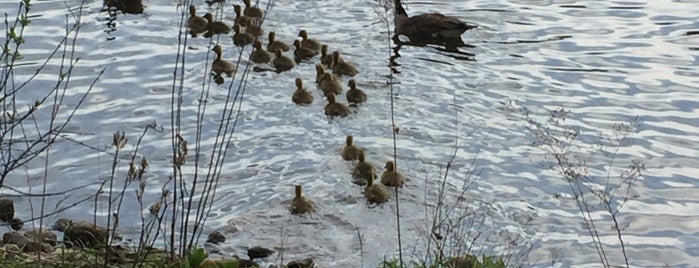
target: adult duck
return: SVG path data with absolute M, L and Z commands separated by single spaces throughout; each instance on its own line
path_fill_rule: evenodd
M 235 66 L 229 62 L 222 60 L 222 50 L 220 46 L 221 45 L 215 45 L 213 49 L 212 49 L 216 55 L 216 57 L 212 63 L 212 65 L 211 70 L 217 75 L 221 75 L 219 74 L 224 73 L 229 77 L 231 77 L 236 70 Z
M 296 90 L 294 92 L 292 96 L 292 101 L 298 105 L 307 105 L 312 103 L 313 99 L 313 97 L 311 93 L 303 87 L 303 84 L 301 78 L 296 78 L 295 82 L 296 86 Z
M 394 20 L 395 30 L 396 34 L 420 39 L 443 38 L 460 38 L 461 34 L 468 30 L 477 26 L 467 24 L 454 17 L 444 15 L 440 13 L 426 13 L 413 16 L 409 16 L 403 7 L 400 0 L 394 0 L 395 11 Z

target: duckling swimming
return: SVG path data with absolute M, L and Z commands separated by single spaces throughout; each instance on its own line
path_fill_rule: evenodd
M 359 149 L 358 158 L 359 162 L 355 166 L 352 172 L 353 182 L 359 185 L 365 185 L 368 180 L 376 176 L 376 171 L 374 167 L 371 163 L 365 162 L 365 154 L 363 149 Z
M 292 69 L 295 65 L 294 61 L 288 57 L 284 56 L 281 49 L 277 49 L 275 52 L 276 57 L 272 62 L 277 72 L 281 72 L 286 71 Z
M 351 76 L 353 77 L 358 73 L 355 67 L 350 63 L 348 63 L 341 59 L 338 51 L 334 51 L 333 53 L 333 57 L 332 70 L 334 74 Z
M 326 95 L 326 97 L 329 103 L 324 107 L 325 115 L 332 117 L 338 116 L 342 117 L 346 117 L 350 112 L 349 108 L 346 105 L 339 103 L 336 102 L 334 94 L 328 94 L 330 95 Z
M 315 51 L 319 51 L 321 47 L 321 44 L 317 40 L 308 38 L 308 34 L 305 30 L 301 30 L 297 36 L 302 38 L 302 39 L 301 43 L 302 47 L 306 47 Z
M 255 50 L 252 52 L 251 57 L 251 61 L 255 62 L 256 63 L 268 63 L 271 59 L 271 55 L 266 51 L 262 48 L 262 44 L 260 40 L 256 40 L 254 46 Z
M 213 35 L 222 34 L 228 34 L 231 30 L 229 26 L 226 24 L 220 21 L 214 21 L 213 16 L 211 13 L 207 13 L 203 16 L 208 22 L 207 27 L 207 31 L 205 35 L 203 36 L 208 37 L 212 37 Z
M 357 147 L 353 145 L 353 136 L 349 135 L 347 136 L 346 137 L 346 144 L 343 148 L 341 152 L 341 157 L 342 155 L 343 159 L 347 161 L 354 160 L 358 159 L 360 148 Z
M 243 47 L 247 45 L 252 44 L 255 39 L 256 38 L 252 35 L 247 33 L 241 32 L 241 29 L 239 25 L 234 25 L 234 30 L 235 34 L 233 35 L 232 39 L 235 45 L 238 46 Z
M 364 195 L 367 200 L 368 204 L 381 204 L 387 202 L 389 198 L 389 194 L 383 186 L 373 183 L 375 175 L 371 174 L 367 181 L 367 186 L 364 190 Z
M 254 36 L 262 36 L 264 33 L 264 31 L 259 23 L 255 22 L 254 22 L 247 27 L 246 26 L 245 32 Z
M 246 27 L 252 24 L 252 18 L 241 14 L 241 6 L 239 5 L 233 5 L 234 7 L 234 11 L 236 15 L 235 20 L 234 19 L 235 24 L 239 25 L 242 27 Z
M 289 206 L 289 210 L 292 214 L 297 215 L 308 213 L 311 213 L 315 211 L 313 203 L 309 200 L 302 196 L 302 189 L 301 185 L 295 185 L 295 196 L 292 200 Z
M 219 77 L 221 73 L 225 73 L 228 77 L 230 77 L 235 73 L 236 69 L 234 65 L 224 60 L 222 60 L 222 50 L 220 46 L 216 44 L 212 50 L 216 53 L 216 57 L 212 63 L 212 65 L 211 70 Z
M 390 161 L 388 161 L 385 166 L 385 170 L 386 169 L 383 173 L 381 177 L 381 182 L 385 185 L 391 187 L 402 187 L 404 183 L 404 179 L 403 175 L 398 172 L 395 168 L 395 166 L 394 162 Z
M 243 0 L 243 1 L 245 4 L 244 15 L 246 16 L 260 18 L 264 16 L 264 12 L 259 8 L 251 5 L 251 1 L 249 0 Z
M 335 94 L 341 94 L 343 89 L 341 84 L 339 80 L 336 75 L 330 73 L 326 73 L 322 65 L 317 63 L 316 68 L 317 73 L 316 80 L 319 88 L 323 91 L 324 95 Z
M 300 105 L 307 105 L 312 103 L 313 99 L 313 97 L 311 93 L 304 88 L 303 87 L 302 81 L 300 78 L 296 78 L 295 82 L 296 86 L 296 90 L 294 92 L 292 96 L 292 101 L 297 104 Z
M 280 49 L 285 52 L 290 50 L 289 46 L 285 43 L 277 40 L 274 38 L 276 37 L 275 32 L 271 32 L 268 34 L 268 38 L 269 42 L 267 46 L 267 50 L 273 52 L 271 51 L 275 51 L 278 49 Z
M 208 22 L 205 18 L 197 16 L 196 15 L 196 8 L 194 5 L 190 5 L 189 8 L 189 12 L 190 16 L 187 22 L 187 27 L 191 30 L 189 31 L 193 38 L 198 36 L 196 35 L 206 32 L 208 28 Z
M 308 59 L 314 57 L 314 56 L 319 53 L 309 48 L 303 47 L 302 46 L 300 41 L 299 40 L 295 40 L 293 44 L 295 48 L 295 49 L 294 53 L 297 59 L 302 60 Z
M 321 55 L 321 63 L 326 66 L 332 66 L 333 58 L 332 58 L 333 56 L 332 55 L 327 53 L 327 49 L 328 49 L 327 45 L 323 44 L 322 46 L 321 44 L 321 51 L 320 49 Z
M 367 95 L 361 90 L 356 88 L 356 83 L 354 79 L 350 79 L 352 80 L 349 80 L 348 85 L 350 89 L 346 92 L 346 97 L 349 103 L 361 103 L 366 101 L 367 99 Z

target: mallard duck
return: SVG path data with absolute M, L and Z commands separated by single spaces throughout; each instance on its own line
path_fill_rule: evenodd
M 367 185 L 364 190 L 364 195 L 368 203 L 373 204 L 381 204 L 387 202 L 389 198 L 389 194 L 387 190 L 382 186 L 374 183 L 374 174 L 372 173 L 367 180 Z
M 333 61 L 332 55 L 327 53 L 327 49 L 328 49 L 327 45 L 323 44 L 321 47 L 320 54 L 321 52 L 321 63 L 325 65 L 326 66 L 331 66 Z
M 196 15 L 196 8 L 194 5 L 190 5 L 189 8 L 189 12 L 190 16 L 187 22 L 187 27 L 191 30 L 189 31 L 193 38 L 198 36 L 196 35 L 206 32 L 208 28 L 208 22 L 205 18 L 197 16 Z
M 255 62 L 256 63 L 266 63 L 270 61 L 271 59 L 271 55 L 266 51 L 262 48 L 262 44 L 260 40 L 256 40 L 254 46 L 254 50 L 251 55 L 251 61 Z
M 212 63 L 212 65 L 211 70 L 217 75 L 221 75 L 219 74 L 224 73 L 229 77 L 231 77 L 236 70 L 235 66 L 232 64 L 224 60 L 222 60 L 222 50 L 220 46 L 221 45 L 215 45 L 213 49 L 211 49 L 215 52 L 216 56 L 216 57 Z
M 317 51 L 319 51 L 321 47 L 321 44 L 317 40 L 308 38 L 308 34 L 305 30 L 301 30 L 297 36 L 302 38 L 301 45 L 310 49 Z
M 319 88 L 323 91 L 324 95 L 335 94 L 341 94 L 343 89 L 339 79 L 338 79 L 336 75 L 330 73 L 326 73 L 322 65 L 317 63 L 316 68 L 317 73 L 316 80 Z
M 242 10 L 240 5 L 233 5 L 236 16 L 235 21 L 234 19 L 235 24 L 239 25 L 242 27 L 246 27 L 252 24 L 252 18 L 241 14 Z
M 311 58 L 315 56 L 315 55 L 319 53 L 313 50 L 302 46 L 300 41 L 299 40 L 295 40 L 293 44 L 295 48 L 294 53 L 294 54 L 299 60 L 303 60 Z
M 343 159 L 347 161 L 354 160 L 358 159 L 360 148 L 357 147 L 353 145 L 353 136 L 349 135 L 347 136 L 346 137 L 346 144 L 343 148 L 341 152 L 341 157 L 342 155 Z
M 294 61 L 288 57 L 284 56 L 281 49 L 277 49 L 275 52 L 276 57 L 272 62 L 277 72 L 281 72 L 286 71 L 292 69 L 295 65 Z
M 386 169 L 383 173 L 381 177 L 381 182 L 385 185 L 391 187 L 402 187 L 404 183 L 404 179 L 403 175 L 398 172 L 395 168 L 395 166 L 394 162 L 390 161 L 388 161 L 385 166 L 385 170 Z
M 259 8 L 251 5 L 251 1 L 249 0 L 243 0 L 243 1 L 245 4 L 244 15 L 246 16 L 260 18 L 264 16 L 264 12 Z
M 346 62 L 340 58 L 340 54 L 339 51 L 334 51 L 332 55 L 333 59 L 332 68 L 333 73 L 339 75 L 345 75 L 354 77 L 358 72 L 357 71 L 355 67 L 350 63 Z
M 361 103 L 366 101 L 367 99 L 367 95 L 361 90 L 356 88 L 356 83 L 354 79 L 350 79 L 352 80 L 349 80 L 348 85 L 350 89 L 346 92 L 346 97 L 349 103 Z
M 242 47 L 253 43 L 255 39 L 256 38 L 252 35 L 247 33 L 241 32 L 241 29 L 239 25 L 234 25 L 234 30 L 235 34 L 231 37 L 235 45 L 238 46 Z
M 363 149 L 359 149 L 358 156 L 357 158 L 359 162 L 355 166 L 352 172 L 353 182 L 359 185 L 365 185 L 370 178 L 375 177 L 376 171 L 374 167 L 371 163 L 365 162 L 365 154 Z
M 208 21 L 207 30 L 205 37 L 212 37 L 213 35 L 220 34 L 228 34 L 231 30 L 229 26 L 226 24 L 220 21 L 214 21 L 213 16 L 211 13 L 205 13 L 204 18 Z
M 315 211 L 313 203 L 309 200 L 302 196 L 302 189 L 301 185 L 295 185 L 295 196 L 292 200 L 289 206 L 289 210 L 292 214 L 296 215 L 308 213 L 311 213 Z
M 304 88 L 303 89 L 303 84 L 301 79 L 300 78 L 296 78 L 295 82 L 296 86 L 296 90 L 294 92 L 292 96 L 292 101 L 297 104 L 300 105 L 307 105 L 312 103 L 313 99 L 313 97 L 311 93 Z
M 342 117 L 346 117 L 350 112 L 349 108 L 345 105 L 340 103 L 337 103 L 334 94 L 327 94 L 326 97 L 328 101 L 328 104 L 324 107 L 325 115 L 332 117 L 338 116 Z
M 268 38 L 269 42 L 267 46 L 267 50 L 270 51 L 275 51 L 278 49 L 280 49 L 285 52 L 290 50 L 289 46 L 285 43 L 277 40 L 274 38 L 276 37 L 275 32 L 271 32 L 268 34 Z
M 454 17 L 446 16 L 439 13 L 427 13 L 409 17 L 402 5 L 400 0 L 394 0 L 395 11 L 394 20 L 395 30 L 396 34 L 420 39 L 439 38 L 459 38 L 464 31 L 477 27 L 465 23 Z

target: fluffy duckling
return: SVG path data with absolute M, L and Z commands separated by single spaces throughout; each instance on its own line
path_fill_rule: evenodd
M 303 60 L 311 58 L 315 56 L 318 52 L 306 47 L 302 46 L 300 41 L 299 40 L 295 40 L 293 44 L 295 48 L 294 54 L 299 60 Z
M 300 78 L 296 78 L 295 82 L 296 86 L 296 90 L 294 92 L 292 96 L 292 101 L 297 104 L 300 105 L 307 105 L 312 103 L 313 99 L 313 97 L 311 93 L 304 88 L 303 89 L 303 84 L 301 79 Z
M 219 74 L 224 73 L 229 77 L 231 77 L 236 70 L 235 66 L 232 64 L 224 60 L 222 60 L 222 50 L 220 46 L 216 44 L 212 50 L 216 53 L 216 57 L 212 63 L 212 65 L 211 70 L 217 75 L 221 75 Z
M 226 24 L 220 21 L 214 21 L 213 16 L 211 13 L 207 13 L 203 16 L 208 22 L 207 28 L 207 32 L 204 37 L 212 37 L 213 35 L 220 34 L 228 34 L 231 30 L 229 26 Z
M 323 91 L 326 96 L 330 94 L 341 94 L 343 89 L 339 79 L 335 75 L 330 73 L 326 73 L 322 65 L 317 63 L 316 68 L 317 73 L 316 80 L 319 88 Z
M 460 36 L 464 31 L 477 27 L 465 23 L 456 18 L 437 13 L 420 14 L 415 16 L 409 17 L 402 5 L 400 0 L 394 0 L 395 12 L 394 21 L 396 34 L 422 39 L 437 38 L 460 38 Z
M 252 35 L 247 33 L 241 32 L 241 29 L 239 25 L 234 25 L 234 31 L 235 33 L 232 38 L 235 45 L 238 46 L 243 47 L 247 45 L 252 44 L 255 39 L 256 38 Z
M 326 52 L 328 48 L 327 45 L 323 44 L 321 47 L 320 54 L 321 52 L 321 63 L 325 65 L 326 66 L 331 66 L 333 61 L 332 57 L 334 57 Z
M 189 31 L 193 38 L 198 36 L 196 35 L 206 32 L 208 28 L 208 22 L 205 18 L 197 16 L 196 15 L 196 8 L 194 5 L 190 5 L 189 8 L 189 12 L 190 16 L 187 22 L 187 27 L 191 30 Z
M 367 99 L 367 95 L 361 90 L 356 88 L 356 83 L 354 79 L 350 79 L 352 80 L 349 80 L 348 85 L 350 89 L 346 92 L 346 97 L 349 103 L 361 103 L 366 101 Z
M 262 44 L 260 40 L 256 40 L 254 46 L 255 50 L 252 52 L 251 57 L 251 61 L 255 62 L 256 63 L 266 63 L 270 61 L 271 59 L 271 55 L 266 51 L 262 48 Z
M 284 56 L 281 49 L 277 49 L 275 52 L 276 57 L 272 62 L 277 72 L 281 72 L 286 71 L 292 69 L 295 65 L 294 61 L 288 57 Z
M 288 49 L 290 49 L 288 45 L 283 42 L 279 41 L 275 39 L 276 35 L 275 32 L 271 32 L 268 34 L 268 38 L 269 42 L 267 46 L 267 50 L 270 51 L 275 51 L 278 49 L 280 49 L 285 52 L 290 50 Z
M 346 144 L 343 148 L 341 152 L 341 157 L 342 155 L 343 159 L 347 161 L 354 160 L 358 159 L 360 148 L 357 147 L 353 145 L 353 136 L 349 135 L 347 136 L 346 137 Z
M 403 175 L 398 172 L 395 168 L 395 166 L 394 162 L 390 161 L 388 161 L 385 166 L 385 170 L 386 169 L 383 173 L 381 177 L 381 182 L 385 185 L 391 187 L 402 187 L 404 183 L 404 179 Z
M 302 38 L 301 45 L 304 47 L 306 47 L 316 51 L 318 51 L 321 49 L 321 45 L 319 41 L 312 39 L 308 38 L 308 34 L 305 30 L 301 30 L 297 36 Z
M 289 210 L 292 214 L 297 215 L 308 213 L 311 213 L 315 211 L 313 203 L 309 200 L 302 196 L 302 189 L 301 185 L 295 185 L 295 196 L 292 200 L 289 206 Z
M 245 6 L 244 12 L 243 12 L 245 16 L 260 18 L 264 16 L 264 12 L 259 8 L 251 5 L 251 1 L 249 0 L 243 0 L 243 3 L 244 1 L 246 8 Z
M 350 63 L 348 63 L 341 59 L 340 56 L 339 51 L 334 51 L 332 57 L 333 57 L 332 70 L 334 74 L 351 76 L 353 77 L 358 73 L 355 67 Z
M 233 5 L 234 7 L 234 11 L 236 15 L 234 22 L 242 27 L 247 27 L 252 24 L 252 18 L 241 14 L 242 10 L 240 5 Z
M 261 26 L 257 22 L 253 22 L 252 24 L 247 27 L 246 26 L 245 32 L 250 34 L 254 36 L 262 36 L 264 33 L 264 31 Z
M 332 117 L 338 116 L 342 117 L 346 117 L 350 112 L 349 108 L 345 105 L 340 103 L 337 103 L 334 94 L 328 94 L 330 95 L 326 95 L 328 102 L 328 104 L 324 107 L 325 115 Z
M 371 174 L 367 181 L 367 186 L 364 190 L 364 195 L 368 203 L 373 204 L 381 204 L 387 202 L 389 198 L 389 193 L 385 188 L 380 185 L 373 183 L 375 175 Z
M 365 162 L 365 154 L 363 149 L 359 149 L 358 156 L 358 162 L 355 166 L 352 172 L 353 182 L 359 185 L 365 185 L 369 179 L 376 177 L 376 171 L 374 167 L 371 163 Z

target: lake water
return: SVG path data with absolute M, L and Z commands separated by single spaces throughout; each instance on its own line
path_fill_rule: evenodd
M 452 220 L 441 231 L 450 240 L 460 233 L 475 241 L 474 254 L 506 254 L 511 263 L 526 266 L 601 266 L 568 184 L 551 165 L 554 156 L 537 137 L 535 129 L 555 129 L 557 124 L 578 131 L 575 145 L 569 148 L 570 162 L 586 164 L 592 185 L 604 185 L 608 176 L 614 181 L 636 159 L 646 167 L 627 195 L 638 196 L 625 203 L 618 215 L 631 266 L 691 266 L 699 262 L 699 167 L 699 99 L 699 3 L 695 1 L 453 1 L 437 0 L 408 2 L 408 13 L 441 12 L 479 26 L 461 36 L 467 45 L 450 52 L 439 46 L 401 46 L 397 53 L 388 47 L 384 10 L 375 1 L 353 0 L 300 1 L 282 0 L 270 7 L 263 29 L 277 33 L 277 39 L 291 43 L 301 28 L 342 55 L 361 70 L 355 81 L 370 97 L 347 118 L 330 120 L 323 115 L 324 100 L 313 84 L 317 57 L 285 73 L 250 72 L 238 122 L 224 165 L 205 233 L 219 229 L 229 239 L 218 248 L 225 255 L 243 255 L 248 246 L 284 247 L 284 260 L 312 255 L 322 267 L 374 267 L 385 257 L 397 256 L 394 196 L 388 204 L 367 208 L 359 187 L 350 182 L 351 164 L 338 156 L 346 135 L 354 135 L 356 144 L 367 149 L 367 159 L 381 169 L 393 156 L 389 57 L 394 59 L 393 97 L 398 167 L 409 179 L 399 194 L 404 255 L 415 260 L 423 258 L 444 166 L 454 156 L 445 187 Z M 86 2 L 75 48 L 77 61 L 59 118 L 65 118 L 101 70 L 105 70 L 49 154 L 48 192 L 79 189 L 47 200 L 49 210 L 65 207 L 94 193 L 111 172 L 112 133 L 123 130 L 129 138 L 128 154 L 146 125 L 156 121 L 165 131 L 147 133 L 139 151 L 149 162 L 145 204 L 156 201 L 171 172 L 170 105 L 182 5 L 172 1 L 147 1 L 143 15 L 118 14 L 110 18 L 99 1 Z M 210 83 L 201 146 L 207 151 L 214 142 L 230 81 L 219 86 L 209 81 L 212 39 L 188 38 L 184 72 L 182 134 L 194 148 L 196 114 L 203 82 Z M 27 80 L 62 40 L 69 14 L 78 10 L 79 1 L 34 1 L 15 83 Z M 614 228 L 603 206 L 595 201 L 589 203 L 612 264 L 623 265 Z M 19 96 L 20 103 L 32 103 L 55 85 L 61 57 L 52 60 Z M 39 192 L 44 172 L 44 155 L 26 167 L 16 171 L 6 183 L 23 191 Z M 317 204 L 317 212 L 310 217 L 290 217 L 286 207 L 293 194 L 293 184 L 303 184 L 305 194 Z M 128 238 L 135 238 L 141 209 L 129 189 L 119 230 Z M 301 77 L 315 96 L 314 104 L 301 108 L 290 101 L 296 77 Z M 59 217 L 93 219 L 93 201 L 86 201 L 46 220 L 50 222 Z M 614 124 L 638 122 L 617 150 L 607 139 L 619 137 Z M 226 60 L 235 61 L 240 51 L 227 36 L 219 36 Z M 16 198 L 20 218 L 29 218 L 30 198 Z M 0 9 L 14 16 L 18 1 L 0 1 Z M 39 110 L 39 124 L 45 126 L 51 109 L 48 104 Z M 201 14 L 218 10 L 195 1 Z M 228 23 L 234 9 L 227 3 L 222 9 Z M 120 167 L 123 175 L 129 157 L 123 157 Z M 548 120 L 551 114 L 566 114 L 555 121 Z M 97 212 L 100 221 L 105 221 L 106 212 Z M 98 209 L 107 211 L 102 198 Z M 39 199 L 31 199 L 35 210 Z

